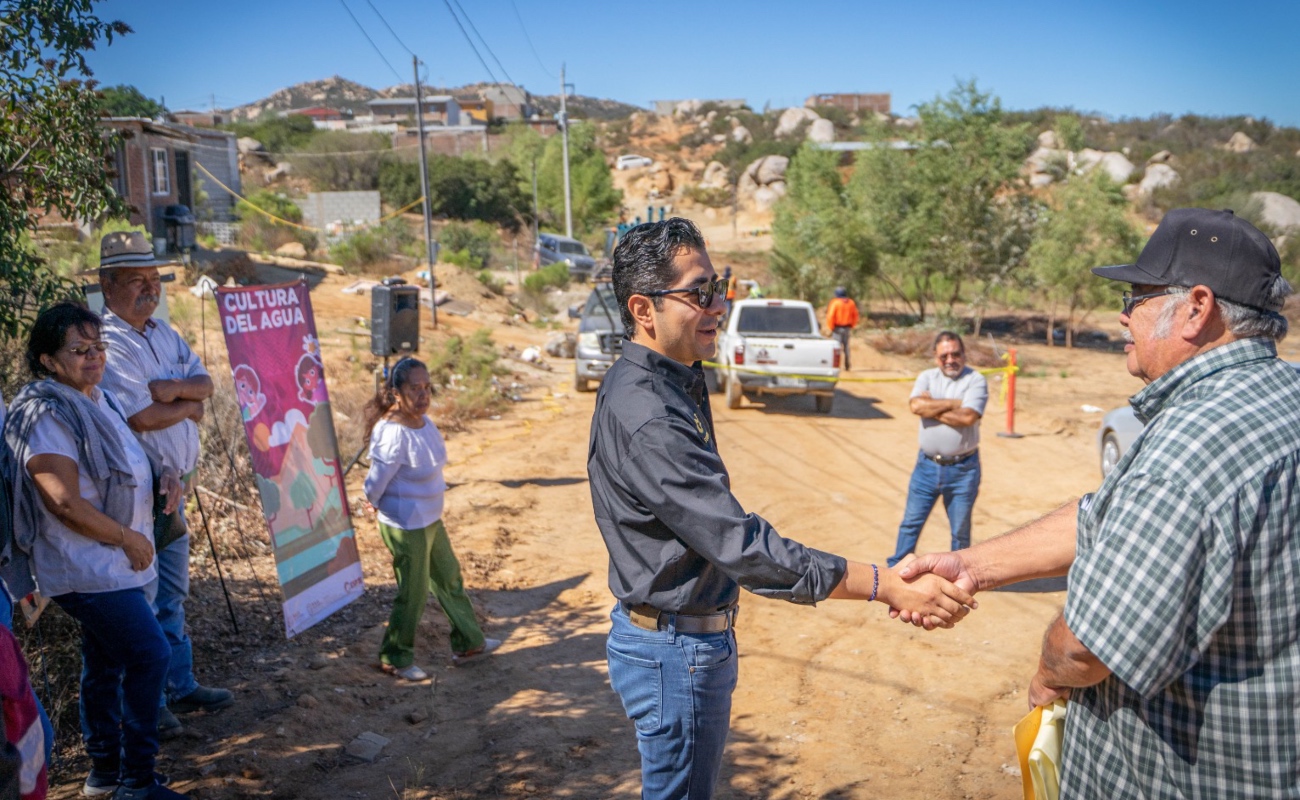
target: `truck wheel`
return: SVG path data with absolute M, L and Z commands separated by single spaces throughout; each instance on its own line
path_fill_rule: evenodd
M 587 379 L 579 377 L 575 375 L 574 382 L 575 390 L 580 393 L 587 393 L 593 391 L 590 381 Z
M 816 412 L 824 414 L 830 414 L 833 406 L 834 395 L 814 395 Z
M 726 383 L 726 397 L 728 409 L 737 409 L 741 407 L 743 393 L 741 384 L 739 380 L 734 378 L 729 378 Z

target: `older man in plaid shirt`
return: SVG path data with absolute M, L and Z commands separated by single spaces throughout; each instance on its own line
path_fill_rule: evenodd
M 1146 429 L 1096 492 L 1014 532 L 958 553 L 929 555 L 913 562 L 904 574 L 931 570 L 972 588 L 988 588 L 1033 577 L 1070 574 L 1065 610 L 1049 627 L 1029 694 L 1031 706 L 1068 696 L 1060 796 L 1075 798 L 1300 798 L 1300 457 L 1300 375 L 1277 358 L 1275 344 L 1288 330 L 1280 309 L 1291 288 L 1281 276 L 1277 251 L 1262 233 L 1230 212 L 1184 209 L 1169 212 L 1134 265 L 1097 268 L 1095 274 L 1133 284 L 1120 319 L 1129 333 L 1128 370 L 1148 385 L 1130 401 Z

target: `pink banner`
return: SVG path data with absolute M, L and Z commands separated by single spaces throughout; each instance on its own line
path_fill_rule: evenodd
M 287 637 L 293 637 L 359 597 L 364 591 L 362 571 L 346 498 L 322 359 L 306 283 L 296 283 L 246 288 L 217 288 L 216 297 L 257 484 L 271 537 L 282 592 Z

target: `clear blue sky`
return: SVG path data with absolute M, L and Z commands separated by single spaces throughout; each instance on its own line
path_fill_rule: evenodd
M 814 92 L 891 92 L 896 114 L 952 88 L 956 79 L 973 78 L 1014 110 L 1056 105 L 1124 117 L 1157 113 L 1246 114 L 1300 127 L 1300 1 L 1252 0 L 1245 2 L 1110 0 L 1076 3 L 983 0 L 913 0 L 909 2 L 718 0 L 632 3 L 586 0 L 459 0 L 505 70 L 485 50 L 482 56 L 500 81 L 509 76 L 536 94 L 555 94 L 562 60 L 578 93 L 647 106 L 655 99 L 744 97 L 754 109 L 799 105 Z M 228 0 L 219 4 L 186 0 L 109 0 L 98 5 L 101 16 L 126 21 L 136 32 L 93 54 L 90 62 L 102 84 L 132 83 L 153 98 L 164 96 L 170 108 L 231 106 L 257 100 L 279 88 L 336 74 L 376 88 L 411 79 L 411 57 L 371 8 L 376 7 L 406 44 L 426 62 L 429 82 L 449 86 L 491 80 L 451 18 L 446 0 L 345 0 L 398 75 L 390 71 L 337 0 Z M 535 57 L 524 34 L 525 26 L 539 57 Z

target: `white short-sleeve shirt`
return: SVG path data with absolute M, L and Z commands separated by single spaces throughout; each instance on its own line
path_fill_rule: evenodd
M 44 596 L 53 597 L 70 592 L 93 593 L 140 587 L 154 579 L 156 573 L 154 564 L 139 572 L 132 570 L 129 559 L 121 547 L 98 542 L 73 531 L 47 510 L 42 502 L 38 510 L 41 517 L 40 530 L 32 547 L 32 571 L 40 591 Z M 136 483 L 134 509 L 130 528 L 153 541 L 153 497 L 152 470 L 146 454 L 124 419 L 107 401 L 103 391 L 95 389 L 95 402 L 99 409 L 112 424 L 124 449 Z M 80 495 L 101 511 L 104 503 L 98 488 L 88 475 L 71 430 L 54 415 L 46 413 L 35 422 L 29 443 L 30 455 L 55 454 L 70 458 L 78 463 Z

